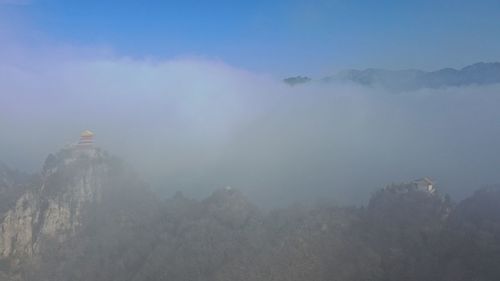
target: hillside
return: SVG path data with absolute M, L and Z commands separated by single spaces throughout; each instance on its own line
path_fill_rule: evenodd
M 342 281 L 361 280 L 496 280 L 500 245 L 500 189 L 493 187 L 480 190 L 471 197 L 456 205 L 433 189 L 424 189 L 416 182 L 391 185 L 375 193 L 366 207 L 342 207 L 325 205 L 313 207 L 294 206 L 265 212 L 254 205 L 237 189 L 227 188 L 217 190 L 203 201 L 186 198 L 181 192 L 162 202 L 119 160 L 96 148 L 66 148 L 48 157 L 39 177 L 23 175 L 4 167 L 1 174 L 2 191 L 16 189 L 1 206 L 4 210 L 0 238 L 0 280 L 135 280 L 338 280 Z

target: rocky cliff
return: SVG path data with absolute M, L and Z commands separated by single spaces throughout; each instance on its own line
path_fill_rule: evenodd
M 31 257 L 39 252 L 40 247 L 44 240 L 51 239 L 61 242 L 65 240 L 76 232 L 82 224 L 82 216 L 86 206 L 93 202 L 98 202 L 102 196 L 102 189 L 110 171 L 107 155 L 95 148 L 80 149 L 75 147 L 63 150 L 56 154 L 48 157 L 38 181 L 32 183 L 32 186 L 25 188 L 24 192 L 11 209 L 5 212 L 1 226 L 0 241 L 0 256 L 4 258 L 22 258 Z

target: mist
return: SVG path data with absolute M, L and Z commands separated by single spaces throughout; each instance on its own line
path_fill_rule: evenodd
M 217 188 L 229 186 L 240 189 L 261 206 L 282 205 L 297 201 L 333 201 L 341 204 L 364 203 L 372 191 L 392 182 L 406 181 L 425 176 L 433 178 L 441 189 L 457 198 L 462 198 L 481 185 L 500 182 L 496 167 L 500 166 L 500 136 L 499 85 L 423 90 L 394 94 L 382 90 L 350 85 L 315 83 L 291 87 L 269 74 L 252 72 L 210 58 L 188 57 L 165 59 L 123 57 L 101 49 L 86 49 L 48 44 L 36 51 L 19 43 L 11 42 L 0 49 L 0 153 L 2 161 L 12 167 L 31 172 L 37 172 L 48 154 L 77 141 L 80 130 L 91 129 L 96 133 L 96 145 L 123 158 L 160 194 L 167 196 L 178 190 L 195 197 L 204 196 Z

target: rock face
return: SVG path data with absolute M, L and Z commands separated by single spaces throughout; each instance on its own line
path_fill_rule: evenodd
M 0 163 L 0 214 L 2 215 L 6 212 L 14 207 L 16 203 L 20 196 L 22 196 L 27 189 L 34 184 L 37 179 L 36 177 L 29 175 L 13 170 L 9 168 L 4 164 Z
M 40 181 L 22 195 L 15 203 L 15 207 L 5 213 L 1 226 L 0 241 L 0 257 L 31 257 L 37 254 L 41 244 L 46 238 L 61 242 L 76 232 L 81 225 L 83 213 L 87 204 L 100 201 L 102 194 L 102 190 L 109 168 L 105 160 L 106 155 L 99 150 L 94 148 L 82 150 L 82 149 L 73 148 L 60 151 L 55 155 L 50 155 L 45 162 Z

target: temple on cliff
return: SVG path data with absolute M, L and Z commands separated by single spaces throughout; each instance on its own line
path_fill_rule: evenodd
M 84 148 L 88 147 L 92 147 L 94 142 L 94 133 L 89 130 L 84 130 L 80 135 L 80 139 L 77 145 L 78 147 L 82 147 Z

